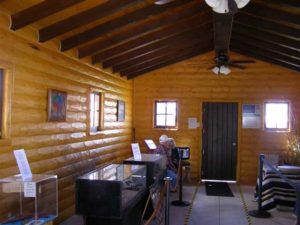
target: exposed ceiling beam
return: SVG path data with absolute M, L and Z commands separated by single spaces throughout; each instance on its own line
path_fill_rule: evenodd
M 265 0 L 264 1 L 269 3 L 267 4 L 272 4 L 276 3 L 288 6 L 300 8 L 300 2 L 296 0 Z
M 194 49 L 190 52 L 181 52 L 181 54 L 179 55 L 173 55 L 168 58 L 166 58 L 157 64 L 139 71 L 129 74 L 126 75 L 128 79 L 132 79 L 139 76 L 144 74 L 166 66 L 168 66 L 193 57 L 207 52 L 211 50 L 211 46 L 210 48 L 204 49 Z
M 271 41 L 269 42 L 279 43 L 288 47 L 291 47 L 296 49 L 300 49 L 300 41 L 280 35 L 280 34 L 268 32 L 264 30 L 259 30 L 255 28 L 247 26 L 246 26 L 243 24 L 239 24 L 235 22 L 234 21 L 233 32 L 234 33 L 238 33 L 246 35 L 250 37 L 256 38 L 258 37 L 261 39 Z
M 10 29 L 15 30 L 17 30 L 24 27 L 25 26 L 35 22 L 50 15 L 65 9 L 66 8 L 76 4 L 83 1 L 84 0 L 46 0 L 33 6 L 11 15 L 11 25 Z
M 127 62 L 134 59 L 151 53 L 160 49 L 163 49 L 169 46 L 171 46 L 175 45 L 180 42 L 185 40 L 185 39 L 184 35 L 175 35 L 157 42 L 155 42 L 151 44 L 141 48 L 131 51 L 125 53 L 109 59 L 107 61 L 103 61 L 102 65 L 104 69 L 105 68 L 116 66 Z
M 70 17 L 46 27 L 39 30 L 39 41 L 44 42 L 64 33 L 65 33 L 79 27 L 109 15 L 124 8 L 137 3 L 138 2 L 145 2 L 142 0 L 115 0 L 113 1 L 109 1 L 87 10 Z
M 80 33 L 65 39 L 61 41 L 61 51 L 68 50 L 79 45 L 95 39 L 105 34 L 113 31 L 119 28 L 123 28 L 125 26 L 133 24 L 131 23 L 136 23 L 151 16 L 157 15 L 167 10 L 171 10 L 171 9 L 191 2 L 190 0 L 183 0 L 181 1 L 175 1 L 169 4 L 161 5 L 156 5 L 154 4 L 146 6 L 145 8 L 139 9 L 133 12 L 120 17 L 114 20 L 109 21 L 96 26 L 92 28 Z
M 177 53 L 175 52 L 179 50 L 184 51 L 188 48 L 192 47 L 193 46 L 204 46 L 202 47 L 208 46 L 212 46 L 212 41 L 210 37 L 209 36 L 205 37 L 205 36 L 201 38 L 197 38 L 189 39 L 187 38 L 181 42 L 176 44 L 177 45 L 168 45 L 163 48 L 158 49 L 151 52 L 151 53 L 143 55 L 144 56 L 137 57 L 127 61 L 127 62 L 117 65 L 113 67 L 113 73 L 126 70 L 131 69 L 161 56 L 169 54 L 172 52 Z
M 169 26 L 162 30 L 156 31 L 139 38 L 131 40 L 114 48 L 108 49 L 102 52 L 92 56 L 92 62 L 95 63 L 107 60 L 118 55 L 124 54 L 125 52 L 134 50 L 153 43 L 167 38 L 175 35 L 189 30 L 198 29 L 206 31 L 212 27 L 211 17 L 211 13 L 209 14 L 199 15 L 193 16 L 183 20 L 176 24 Z M 202 34 L 207 35 L 205 32 Z
M 300 59 L 294 58 L 282 53 L 273 51 L 272 49 L 268 49 L 267 47 L 263 46 L 257 46 L 250 43 L 249 44 L 243 43 L 238 43 L 237 40 L 233 46 L 232 45 L 232 50 L 236 51 L 238 50 L 243 52 L 244 54 L 262 59 L 267 61 L 273 63 L 290 68 L 297 71 L 300 71 Z
M 281 59 L 275 59 L 265 54 L 258 54 L 254 51 L 249 49 L 246 49 L 241 46 L 239 47 L 234 47 L 231 49 L 238 53 L 245 55 L 247 55 L 254 58 L 259 59 L 266 62 L 277 65 L 287 68 L 291 69 L 292 70 L 300 72 L 300 70 L 299 66 L 290 64 L 280 60 Z
M 80 58 L 95 54 L 120 43 L 134 37 L 143 35 L 144 34 L 155 31 L 157 29 L 161 29 L 166 26 L 175 24 L 177 22 L 191 16 L 196 15 L 202 14 L 207 8 L 204 4 L 198 5 L 191 5 L 187 8 L 185 8 L 177 13 L 167 13 L 160 17 L 155 17 L 152 19 L 136 26 L 129 28 L 122 32 L 116 35 L 107 37 L 103 40 L 100 40 L 84 46 L 78 49 L 79 54 L 79 58 Z
M 136 58 L 140 56 L 146 55 L 154 51 L 164 48 L 168 46 L 173 46 L 184 41 L 188 39 L 191 39 L 200 38 L 203 33 L 207 34 L 204 36 L 210 37 L 212 42 L 213 40 L 212 26 L 207 30 L 199 29 L 200 30 L 196 29 L 189 30 L 185 32 L 176 34 L 165 39 L 163 39 L 140 48 L 130 51 L 126 51 L 125 53 L 109 59 L 103 62 L 102 64 L 103 68 L 106 68 L 118 65 L 126 62 L 129 60 Z
M 103 68 L 107 68 L 107 64 L 110 67 L 115 67 L 132 60 L 137 59 L 140 57 L 145 56 L 161 49 L 164 49 L 169 47 L 170 46 L 176 46 L 179 44 L 186 42 L 187 40 L 202 39 L 210 39 L 211 42 L 213 42 L 213 33 L 212 28 L 204 32 L 208 35 L 201 35 L 203 34 L 203 30 L 191 30 L 188 32 L 181 33 L 161 40 L 157 42 L 152 43 L 143 47 L 136 49 L 132 51 L 127 51 L 123 54 L 115 57 L 103 62 L 102 64 Z M 202 34 L 199 33 L 201 32 Z
M 138 65 L 132 67 L 128 69 L 120 71 L 121 75 L 126 75 L 134 73 L 151 67 L 154 65 L 156 65 L 173 58 L 179 56 L 183 55 L 187 52 L 192 52 L 196 51 L 199 52 L 199 51 L 204 49 L 208 49 L 208 47 L 212 47 L 212 42 L 211 42 L 207 45 L 199 44 L 187 47 L 183 52 L 181 48 L 177 48 L 171 51 L 165 52 L 161 55 L 159 55 L 156 57 Z
M 265 4 L 260 4 L 254 1 L 253 1 L 241 10 L 242 12 L 246 12 L 250 14 L 251 14 L 265 18 L 268 18 L 268 20 L 274 20 L 279 21 L 283 23 L 290 22 L 288 23 L 293 23 L 299 25 L 300 25 L 299 13 L 298 15 L 296 14 L 285 12 L 285 11 L 269 7 L 272 5 L 270 3 L 270 6 L 263 5 Z
M 277 43 L 271 42 L 267 39 L 261 39 L 258 37 L 250 37 L 246 35 L 235 32 L 233 32 L 231 39 L 231 46 L 235 46 L 235 42 L 248 43 L 249 43 L 254 46 L 261 47 L 259 46 L 264 46 L 264 48 L 271 49 L 274 51 L 279 52 L 284 54 L 289 55 L 292 57 L 298 57 L 300 60 L 300 52 L 299 48 L 298 50 L 291 48 L 286 47 L 288 46 L 281 45 Z
M 246 13 L 240 12 L 235 15 L 234 19 L 235 23 L 244 24 L 248 26 L 262 30 L 265 30 L 269 32 L 276 33 L 280 35 L 284 35 L 292 37 L 300 38 L 300 26 L 298 29 L 294 27 L 281 24 L 273 21 L 269 21 L 266 17 L 256 17 L 255 15 L 251 15 Z M 277 27 L 276 28 L 276 29 L 273 28 Z M 258 22 L 259 19 L 259 24 Z

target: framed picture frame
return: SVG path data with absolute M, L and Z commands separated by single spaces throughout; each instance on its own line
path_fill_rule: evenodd
M 61 122 L 66 121 L 66 106 L 67 96 L 67 92 L 57 90 L 53 89 L 48 89 L 48 121 L 56 121 Z
M 117 100 L 117 121 L 124 121 L 125 119 L 125 102 L 121 100 Z

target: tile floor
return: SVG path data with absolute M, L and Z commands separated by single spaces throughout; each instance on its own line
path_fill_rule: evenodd
M 246 211 L 257 209 L 257 202 L 253 202 L 253 195 L 254 187 L 250 186 L 239 186 L 235 184 L 230 184 L 231 189 L 234 193 L 234 197 L 224 197 L 206 196 L 205 191 L 205 187 L 202 183 L 196 190 L 196 186 L 184 186 L 183 191 L 183 200 L 184 200 L 193 204 L 187 207 L 176 207 L 172 205 L 170 207 L 170 225 L 294 225 L 296 220 L 294 216 L 291 212 L 280 212 L 276 210 L 272 210 L 271 213 L 272 217 L 267 219 L 261 219 L 247 216 Z M 59 225 L 83 225 L 83 221 L 81 217 L 75 215 Z M 178 193 L 171 194 L 171 202 L 178 199 Z M 244 194 L 241 197 L 241 192 Z

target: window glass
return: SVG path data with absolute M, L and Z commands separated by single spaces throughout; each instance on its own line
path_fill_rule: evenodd
M 158 102 L 156 108 L 157 108 L 157 112 L 155 113 L 160 114 L 165 114 L 166 112 L 166 103 Z
M 167 103 L 167 114 L 171 114 L 176 115 L 176 103 L 174 102 L 170 103 Z
M 101 93 L 97 92 L 92 92 L 90 95 L 90 129 L 93 133 L 94 132 L 101 130 L 101 109 Z
M 288 129 L 289 127 L 289 103 L 285 102 L 268 102 L 266 103 L 265 104 L 265 128 L 268 129 L 277 130 Z
M 175 125 L 176 119 L 175 115 L 167 115 L 166 118 L 166 125 L 169 126 L 175 126 L 176 124 Z
M 173 128 L 177 126 L 177 103 L 174 101 L 156 101 L 155 104 L 155 127 L 164 128 Z
M 165 126 L 166 125 L 165 116 L 166 115 L 157 115 L 156 118 L 156 126 Z

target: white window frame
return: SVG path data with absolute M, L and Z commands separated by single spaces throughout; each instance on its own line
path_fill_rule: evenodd
M 88 126 L 90 135 L 91 134 L 96 134 L 100 132 L 104 129 L 104 94 L 103 92 L 96 89 L 91 89 L 89 93 L 89 115 Z M 99 103 L 99 109 L 91 109 L 92 105 L 96 105 L 94 104 L 92 104 L 92 95 L 97 95 L 99 96 L 99 100 L 98 105 Z M 97 112 L 98 116 L 98 123 L 92 125 L 92 119 L 95 118 Z M 92 113 L 94 113 L 93 117 L 92 114 Z
M 264 102 L 264 130 L 274 132 L 286 132 L 290 131 L 290 127 L 291 115 L 291 105 L 290 101 L 283 101 L 275 100 L 272 100 Z M 287 104 L 287 111 L 288 109 L 287 116 L 287 127 L 285 128 L 280 128 L 276 127 L 272 128 L 267 127 L 266 120 L 268 115 L 266 110 L 267 104 Z
M 178 127 L 178 102 L 174 100 L 155 100 L 154 105 L 154 128 L 167 129 L 177 129 Z M 157 103 L 175 103 L 176 105 L 175 123 L 175 125 L 173 126 L 163 125 L 165 126 L 157 125 L 157 119 L 156 119 L 158 114 L 157 113 Z M 164 114 L 165 116 L 166 119 L 168 114 Z

